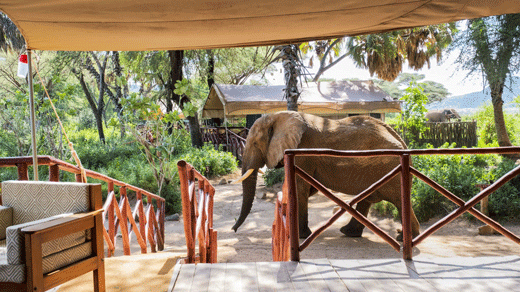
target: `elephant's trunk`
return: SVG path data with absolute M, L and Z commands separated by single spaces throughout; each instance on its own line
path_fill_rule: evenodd
M 242 182 L 243 190 L 243 197 L 241 211 L 239 217 L 236 222 L 232 229 L 236 232 L 237 230 L 242 224 L 250 213 L 253 203 L 255 195 L 258 170 L 259 169 L 255 169 L 250 176 Z

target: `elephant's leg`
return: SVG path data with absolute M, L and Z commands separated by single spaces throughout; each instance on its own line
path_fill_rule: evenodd
M 348 237 L 361 237 L 363 230 L 366 227 L 353 217 L 352 217 L 349 223 L 341 228 L 340 231 Z M 369 203 L 366 199 L 362 201 L 358 203 L 357 202 L 356 210 L 364 216 L 367 217 L 371 205 L 370 201 Z

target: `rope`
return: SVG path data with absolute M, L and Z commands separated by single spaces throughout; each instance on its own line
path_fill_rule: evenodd
M 37 66 L 35 66 L 35 69 L 39 78 L 40 82 L 42 85 L 44 89 L 46 95 L 50 103 L 57 118 L 59 124 L 66 139 L 68 143 L 68 145 L 71 151 L 72 156 L 80 170 L 81 175 L 81 179 L 83 183 L 87 183 L 87 178 L 85 169 L 84 169 L 80 160 L 75 150 L 74 149 L 73 144 L 69 139 L 64 128 L 60 118 L 54 105 L 51 98 L 50 97 L 38 70 Z

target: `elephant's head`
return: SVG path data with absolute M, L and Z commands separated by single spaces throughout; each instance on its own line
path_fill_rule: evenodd
M 307 125 L 301 115 L 296 112 L 285 111 L 265 116 L 257 120 L 252 127 L 247 137 L 242 163 L 242 171 L 243 177 L 237 181 L 242 181 L 243 191 L 243 200 L 240 215 L 232 229 L 236 231 L 241 225 L 249 214 L 251 210 L 255 195 L 258 170 L 265 165 L 269 168 L 275 168 L 283 162 L 283 157 L 285 149 L 292 149 L 297 148 L 300 143 L 302 135 L 306 129 Z

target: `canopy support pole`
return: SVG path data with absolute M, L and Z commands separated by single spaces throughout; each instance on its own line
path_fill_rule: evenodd
M 36 138 L 36 127 L 35 118 L 34 95 L 33 81 L 32 66 L 32 50 L 28 48 L 27 52 L 28 62 L 28 77 L 29 93 L 30 101 L 29 99 L 30 107 L 30 111 L 31 133 L 31 143 L 32 147 L 33 165 L 34 176 L 33 180 L 38 182 L 38 161 L 37 157 Z

